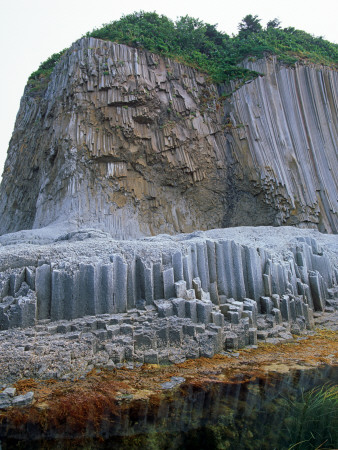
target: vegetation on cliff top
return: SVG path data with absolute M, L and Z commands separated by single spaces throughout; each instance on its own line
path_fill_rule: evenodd
M 246 15 L 238 26 L 239 30 L 238 34 L 231 37 L 225 33 L 217 30 L 217 25 L 212 25 L 188 16 L 181 17 L 175 22 L 163 15 L 159 15 L 155 12 L 145 12 L 141 11 L 124 16 L 119 20 L 104 25 L 100 28 L 87 33 L 86 36 L 115 42 L 146 50 L 169 57 L 208 73 L 215 83 L 228 82 L 233 79 L 248 79 L 258 74 L 238 66 L 245 57 L 258 58 L 267 53 L 278 55 L 279 60 L 291 64 L 301 60 L 338 67 L 338 45 L 325 40 L 321 37 L 315 37 L 305 32 L 291 27 L 282 28 L 278 19 L 270 20 L 264 29 L 258 16 Z M 29 78 L 33 82 L 48 77 L 65 50 L 53 55 L 44 62 L 40 66 Z

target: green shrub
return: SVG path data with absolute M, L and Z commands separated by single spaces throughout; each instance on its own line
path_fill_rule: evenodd
M 245 58 L 259 58 L 268 53 L 277 55 L 280 60 L 291 65 L 300 59 L 307 61 L 338 67 L 338 45 L 329 42 L 320 37 L 315 37 L 303 31 L 290 27 L 281 29 L 279 19 L 274 19 L 268 22 L 266 28 L 262 27 L 257 16 L 247 15 L 239 25 L 239 33 L 231 37 L 225 33 L 217 30 L 217 26 L 205 23 L 197 19 L 187 16 L 181 17 L 175 21 L 157 13 L 140 11 L 124 16 L 120 19 L 104 25 L 100 28 L 87 33 L 86 36 L 115 42 L 150 51 L 176 60 L 196 68 L 210 75 L 211 79 L 217 83 L 227 82 L 236 79 L 248 80 L 259 75 L 237 65 Z M 37 80 L 44 77 L 48 77 L 65 50 L 53 55 L 40 65 L 39 69 L 30 76 L 30 80 Z

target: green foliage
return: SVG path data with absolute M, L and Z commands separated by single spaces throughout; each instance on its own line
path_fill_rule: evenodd
M 257 15 L 253 16 L 251 14 L 246 16 L 245 16 L 238 26 L 240 36 L 245 37 L 249 35 L 251 34 L 249 33 L 258 33 L 262 31 L 262 27 L 260 23 L 260 18 L 259 20 Z
M 323 448 L 335 448 L 338 443 L 338 385 L 329 386 L 324 385 L 313 389 L 305 393 L 302 393 L 301 398 L 295 401 L 289 401 L 287 408 L 289 409 L 290 415 L 286 423 L 288 433 L 291 445 L 289 449 L 305 450 Z
M 337 67 L 338 63 L 338 45 L 329 42 L 320 37 L 315 37 L 303 31 L 289 27 L 282 30 L 279 19 L 270 20 L 264 29 L 260 23 L 260 19 L 256 16 L 250 15 L 245 16 L 239 25 L 239 33 L 235 36 L 230 37 L 226 34 L 217 30 L 217 25 L 208 24 L 188 16 L 181 17 L 175 21 L 157 13 L 140 11 L 124 16 L 119 20 L 104 25 L 100 28 L 87 33 L 86 36 L 115 42 L 150 51 L 173 59 L 196 68 L 208 74 L 214 82 L 219 83 L 237 79 L 244 81 L 260 75 L 238 65 L 246 57 L 261 57 L 267 53 L 277 55 L 279 59 L 288 64 L 293 64 L 299 59 Z M 48 76 L 64 52 L 53 55 L 46 61 L 40 65 L 39 69 L 30 76 L 31 81 L 40 79 Z
M 46 77 L 50 75 L 58 61 L 60 60 L 61 56 L 65 53 L 67 49 L 65 49 L 60 52 L 52 55 L 45 61 L 46 62 L 41 63 L 38 69 L 30 75 L 29 80 L 38 80 L 41 76 Z
M 38 69 L 30 75 L 28 82 L 29 91 L 30 95 L 40 95 L 48 85 L 49 78 L 55 66 L 58 62 L 67 49 L 65 49 L 60 52 L 51 55 L 45 62 L 41 63 Z
M 281 21 L 277 18 L 274 19 L 267 22 L 267 29 L 272 28 L 279 28 L 281 23 Z

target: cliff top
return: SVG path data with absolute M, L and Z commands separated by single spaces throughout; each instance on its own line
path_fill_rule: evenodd
M 214 82 L 218 83 L 240 78 L 246 80 L 254 77 L 259 74 L 237 65 L 245 58 L 258 58 L 267 53 L 278 55 L 279 60 L 291 65 L 300 60 L 338 68 L 338 45 L 300 30 L 290 27 L 282 28 L 279 19 L 270 20 L 265 27 L 260 24 L 261 20 L 256 16 L 246 15 L 238 26 L 239 30 L 237 35 L 230 36 L 223 32 L 217 30 L 217 25 L 212 25 L 188 16 L 181 17 L 175 22 L 163 15 L 159 15 L 155 12 L 146 12 L 142 11 L 124 16 L 119 20 L 108 23 L 99 28 L 87 33 L 86 36 L 116 42 L 143 49 L 175 59 L 209 74 Z M 37 83 L 51 73 L 55 65 L 67 49 L 51 56 L 30 76 L 30 84 Z

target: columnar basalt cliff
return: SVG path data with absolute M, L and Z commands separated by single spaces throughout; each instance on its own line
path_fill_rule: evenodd
M 235 92 L 224 100 L 224 89 L 211 84 L 204 75 L 189 67 L 144 51 L 92 38 L 83 38 L 75 43 L 62 58 L 42 88 L 27 86 L 22 100 L 9 150 L 0 192 L 0 234 L 30 228 L 38 228 L 54 223 L 63 223 L 74 229 L 88 225 L 107 231 L 115 238 L 127 238 L 162 233 L 189 232 L 198 229 L 243 225 L 297 225 L 318 228 L 322 231 L 337 232 L 337 72 L 324 67 L 297 65 L 295 69 L 282 66 L 272 58 L 245 64 L 265 75 L 241 87 L 233 85 Z
M 265 75 L 239 88 L 225 104 L 225 115 L 231 125 L 229 141 L 233 140 L 231 144 L 241 176 L 250 180 L 264 196 L 264 201 L 278 211 L 274 221 L 279 224 L 286 223 L 292 225 L 315 225 L 322 231 L 338 233 L 337 203 L 338 145 L 337 96 L 338 77 L 337 72 L 326 67 L 297 64 L 295 68 L 289 68 L 277 63 L 276 57 L 267 57 L 258 61 L 244 61 L 243 66 Z M 231 86 L 236 90 L 236 83 Z M 236 188 L 233 195 L 236 199 Z M 240 202 L 236 207 L 240 209 Z

